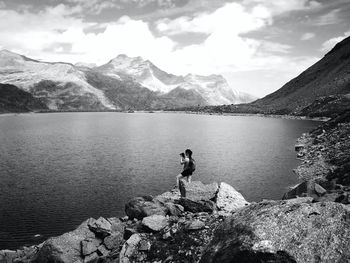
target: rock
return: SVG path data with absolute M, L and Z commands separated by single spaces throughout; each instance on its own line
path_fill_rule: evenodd
M 211 201 L 206 201 L 202 200 L 198 201 L 193 201 L 189 199 L 185 198 L 182 198 L 178 201 L 181 206 L 183 206 L 185 211 L 188 211 L 194 213 L 205 212 L 212 213 L 215 209 L 215 203 Z
M 153 198 L 164 203 L 169 202 L 173 203 L 180 199 L 181 197 L 180 192 L 178 188 L 175 188 L 170 191 L 164 193 Z
M 159 231 L 166 227 L 168 224 L 167 218 L 165 216 L 159 215 L 153 215 L 151 216 L 150 216 L 143 218 L 142 223 L 143 225 L 152 231 L 158 232 Z
M 205 223 L 199 220 L 194 220 L 186 223 L 184 228 L 189 231 L 198 230 L 204 229 L 205 227 Z
M 312 197 L 316 200 L 320 199 L 318 197 L 325 195 L 327 192 L 323 187 L 313 181 L 304 181 L 293 188 L 283 195 L 282 199 L 287 199 L 306 196 Z
M 316 183 L 315 183 L 314 187 L 314 191 L 320 196 L 321 196 L 327 193 L 327 192 L 323 187 Z
M 97 252 L 97 254 L 101 257 L 105 257 L 109 254 L 109 250 L 107 249 L 105 245 L 103 245 L 103 244 L 99 246 Z
M 94 239 L 95 235 L 88 227 L 89 223 L 95 221 L 94 219 L 89 219 L 84 222 L 76 229 L 74 231 L 68 232 L 60 236 L 56 237 L 50 238 L 44 242 L 32 262 L 38 263 L 61 262 L 59 263 L 83 262 L 81 255 L 81 241 L 88 239 Z
M 181 205 L 172 203 L 170 202 L 168 202 L 164 204 L 168 211 L 167 213 L 172 216 L 179 216 L 184 212 L 184 208 Z
M 344 205 L 332 202 L 304 203 L 299 203 L 284 201 L 267 201 L 256 203 L 239 210 L 221 224 L 216 230 L 213 238 L 203 255 L 200 262 L 219 262 L 223 263 L 230 262 L 346 262 L 350 260 L 350 227 L 350 212 Z
M 99 255 L 95 252 L 85 257 L 83 262 L 86 263 L 97 263 L 99 260 Z
M 218 190 L 218 185 L 216 182 L 209 184 L 203 184 L 202 182 L 198 181 L 194 181 L 190 183 L 184 180 L 180 180 L 180 184 L 179 187 L 181 195 L 181 197 L 185 197 L 193 201 L 204 200 L 214 200 L 216 196 L 216 194 Z
M 303 144 L 299 144 L 295 145 L 295 151 L 299 151 L 304 149 L 305 147 L 305 145 Z
M 81 241 L 81 254 L 84 256 L 88 255 L 96 251 L 100 244 L 101 244 L 101 240 L 99 240 L 94 238 L 90 238 Z
M 19 256 L 17 252 L 16 251 L 5 249 L 7 250 L 1 250 L 0 253 L 0 262 L 3 263 L 9 263 L 15 261 L 13 260 Z
M 134 259 L 137 255 L 138 247 L 139 244 L 142 239 L 140 234 L 133 234 L 124 244 L 121 250 L 119 257 L 119 262 L 122 263 L 128 263 L 135 262 Z
M 147 197 L 138 197 L 134 198 L 128 202 L 125 206 L 125 211 L 129 218 L 132 219 L 136 218 L 140 220 L 145 217 L 153 215 L 161 215 L 165 216 L 167 212 L 167 209 L 160 201 L 149 196 L 145 196 Z
M 147 240 L 141 240 L 139 244 L 139 250 L 142 251 L 146 251 L 150 250 L 151 246 L 151 243 Z
M 88 225 L 91 231 L 92 231 L 97 235 L 104 237 L 110 235 L 112 231 L 112 226 L 110 222 L 106 219 L 102 217 L 101 217 L 96 220 L 94 220 L 90 221 Z
M 123 240 L 123 234 L 119 232 L 115 232 L 117 233 L 112 233 L 111 235 L 104 238 L 104 243 L 105 245 L 108 249 L 113 251 L 119 249 L 120 246 Z
M 110 222 L 111 226 L 111 232 L 113 233 L 118 232 L 123 234 L 124 232 L 125 226 L 121 220 L 118 218 L 114 217 L 112 218 L 107 218 L 108 222 Z
M 249 204 L 242 195 L 231 186 L 227 183 L 221 182 L 220 185 L 217 195 L 216 200 L 216 204 L 219 210 L 229 213 L 233 212 Z

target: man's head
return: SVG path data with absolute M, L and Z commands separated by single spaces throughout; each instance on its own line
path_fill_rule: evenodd
M 185 155 L 189 157 L 190 159 L 192 156 L 192 151 L 190 149 L 186 149 L 185 151 Z

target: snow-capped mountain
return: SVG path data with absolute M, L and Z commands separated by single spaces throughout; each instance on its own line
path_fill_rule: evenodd
M 183 83 L 183 77 L 181 77 L 166 73 L 166 72 L 161 70 L 148 60 L 144 60 L 140 57 L 136 57 L 132 58 L 125 55 L 120 55 L 110 61 L 106 64 L 99 67 L 97 69 L 107 75 L 119 78 L 121 73 L 128 75 L 132 77 L 143 86 L 153 91 L 157 92 L 166 93 L 179 86 L 179 84 Z
M 249 102 L 254 100 L 257 98 L 248 94 L 240 92 L 231 88 L 223 76 L 219 75 L 202 76 L 189 74 L 184 77 L 167 73 L 157 67 L 151 62 L 148 60 L 144 60 L 140 57 L 136 57 L 132 58 L 125 55 L 120 55 L 105 64 L 95 69 L 105 74 L 116 78 L 120 78 L 120 74 L 125 74 L 133 78 L 143 86 L 153 91 L 163 93 L 167 93 L 176 88 L 180 88 L 194 91 L 201 95 L 208 105 L 232 104 Z
M 242 94 L 230 88 L 225 79 L 221 75 L 201 76 L 194 75 L 180 76 L 173 75 L 161 70 L 149 61 L 139 57 L 131 58 L 124 55 L 120 55 L 106 64 L 99 67 L 79 63 L 75 65 L 60 62 L 56 63 L 38 61 L 3 49 L 0 53 L 0 83 L 11 84 L 32 94 L 34 98 L 38 98 L 46 104 L 49 109 L 54 110 L 117 110 L 134 109 L 141 110 L 164 109 L 203 105 L 229 104 L 248 101 L 243 99 Z
M 94 87 L 87 82 L 85 77 L 85 73 L 72 65 L 67 63 L 52 63 L 37 61 L 15 53 L 3 49 L 0 53 L 0 83 L 11 84 L 30 92 L 37 97 L 45 96 L 48 105 L 50 109 L 59 109 L 61 104 L 73 103 L 81 100 L 85 100 L 89 103 L 94 104 L 99 104 L 100 109 L 115 109 L 115 107 L 105 95 L 102 91 Z

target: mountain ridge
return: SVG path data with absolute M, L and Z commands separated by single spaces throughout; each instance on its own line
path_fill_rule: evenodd
M 96 67 L 82 63 L 73 64 L 62 62 L 46 62 L 32 59 L 22 55 L 3 49 L 0 53 L 0 83 L 12 84 L 20 88 L 45 102 L 50 109 L 56 111 L 69 110 L 126 110 L 130 109 L 139 110 L 169 109 L 187 106 L 218 104 L 225 102 L 230 102 L 242 98 L 246 100 L 251 99 L 250 95 L 239 97 L 237 93 L 228 94 L 229 86 L 222 76 L 215 75 L 205 76 L 197 76 L 197 78 L 207 78 L 196 82 L 191 81 L 191 73 L 185 76 L 177 76 L 161 70 L 148 60 L 144 60 L 140 57 L 132 58 L 123 55 L 119 55 L 102 66 Z M 214 78 L 211 84 L 207 85 L 209 80 Z M 94 81 L 91 76 L 96 77 Z

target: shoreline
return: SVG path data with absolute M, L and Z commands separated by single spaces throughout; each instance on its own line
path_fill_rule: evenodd
M 142 110 L 138 111 L 136 110 L 132 112 L 122 111 L 56 111 L 34 112 L 26 112 L 0 113 L 0 117 L 3 116 L 14 116 L 26 114 L 43 114 L 50 113 L 48 114 L 55 113 L 126 113 L 130 114 L 135 113 L 147 113 L 151 114 L 160 113 L 188 114 L 197 115 L 204 115 L 227 116 L 236 116 L 240 117 L 241 116 L 251 117 L 274 118 L 282 119 L 299 120 L 304 120 L 322 122 L 327 122 L 332 118 L 326 117 L 310 117 L 304 116 L 286 115 L 264 114 L 256 113 L 258 114 L 250 113 L 214 113 L 204 112 L 182 111 L 160 110 Z

